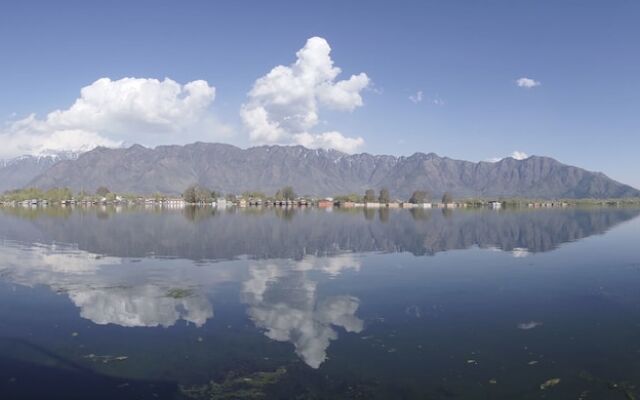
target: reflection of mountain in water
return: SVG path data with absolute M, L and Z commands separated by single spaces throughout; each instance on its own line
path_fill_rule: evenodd
M 30 242 L 49 243 L 53 242 L 76 243 L 80 249 L 94 253 L 125 257 L 138 257 L 149 255 L 195 259 L 230 259 L 245 255 L 255 259 L 282 258 L 300 259 L 306 255 L 329 255 L 347 251 L 359 252 L 378 251 L 408 251 L 416 255 L 433 254 L 440 251 L 468 248 L 475 245 L 485 248 L 493 247 L 519 254 L 552 250 L 561 244 L 604 232 L 617 224 L 638 216 L 640 209 L 572 209 L 510 212 L 476 211 L 456 211 L 445 213 L 440 210 L 362 210 L 325 212 L 321 210 L 261 210 L 217 211 L 207 208 L 165 212 L 158 212 L 126 210 L 120 213 L 91 210 L 80 210 L 52 216 L 42 215 L 10 215 L 12 208 L 0 211 L 0 238 Z

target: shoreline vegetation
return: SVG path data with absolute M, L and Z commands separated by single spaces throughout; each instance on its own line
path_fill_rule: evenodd
M 223 194 L 198 186 L 190 186 L 179 197 L 158 193 L 151 195 L 144 195 L 124 193 L 114 193 L 105 187 L 100 187 L 93 193 L 82 191 L 74 194 L 69 188 L 57 188 L 46 190 L 32 188 L 8 191 L 0 196 L 0 206 L 22 206 L 26 207 L 111 205 L 122 206 L 154 206 L 170 208 L 178 208 L 188 206 L 241 207 L 280 207 L 359 208 L 479 208 L 486 207 L 494 209 L 509 208 L 555 208 L 585 206 L 611 206 L 615 207 L 632 206 L 640 206 L 640 198 L 608 199 L 536 199 L 514 198 L 469 198 L 455 199 L 449 192 L 435 198 L 427 191 L 415 191 L 409 199 L 396 199 L 391 197 L 388 190 L 384 188 L 377 192 L 372 189 L 367 189 L 363 195 L 356 194 L 340 195 L 333 197 L 323 197 L 304 195 L 298 196 L 292 187 L 284 187 L 271 196 L 261 192 L 246 192 L 239 194 Z

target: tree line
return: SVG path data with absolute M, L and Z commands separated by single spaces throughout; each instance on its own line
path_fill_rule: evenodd
M 217 200 L 219 198 L 224 198 L 227 200 L 233 201 L 237 199 L 237 195 L 229 194 L 225 196 L 221 193 L 207 189 L 198 185 L 189 186 L 184 192 L 182 196 L 185 202 L 192 204 L 201 204 L 210 203 Z M 247 200 L 251 199 L 256 200 L 265 200 L 288 201 L 296 200 L 297 195 L 291 186 L 286 186 L 276 191 L 276 192 L 273 196 L 269 196 L 262 192 L 255 191 L 249 192 L 243 192 L 239 197 Z
M 335 201 L 347 202 L 382 203 L 386 204 L 392 201 L 388 189 L 383 188 L 377 193 L 372 189 L 367 189 L 363 196 L 357 194 L 341 195 L 335 197 Z M 408 200 L 409 203 L 418 204 L 431 202 L 433 200 L 430 192 L 425 190 L 418 190 L 413 192 L 411 196 Z M 441 198 L 442 203 L 448 204 L 453 202 L 453 196 L 447 192 Z
M 82 191 L 75 193 L 68 188 L 55 188 L 44 190 L 33 188 L 27 188 L 5 192 L 0 198 L 4 201 L 14 201 L 18 202 L 27 200 L 36 199 L 58 202 L 66 200 L 102 200 L 113 201 L 118 197 L 133 199 L 139 196 L 128 194 L 117 195 L 105 186 L 101 186 L 93 193 Z M 271 196 L 259 191 L 246 191 L 238 196 L 234 194 L 225 194 L 197 185 L 190 185 L 182 194 L 183 201 L 193 204 L 201 204 L 210 203 L 220 198 L 224 198 L 229 201 L 234 201 L 239 198 L 251 200 L 291 201 L 299 197 L 291 186 L 286 186 L 278 190 Z M 388 203 L 392 201 L 389 190 L 383 187 L 377 193 L 372 189 L 365 190 L 364 195 L 352 194 L 336 196 L 333 200 L 343 202 Z M 432 201 L 432 196 L 429 191 L 418 190 L 413 192 L 407 202 L 418 204 Z M 442 198 L 442 203 L 453 203 L 453 198 L 451 194 L 445 193 Z M 156 193 L 150 197 L 158 200 L 167 199 L 166 195 Z

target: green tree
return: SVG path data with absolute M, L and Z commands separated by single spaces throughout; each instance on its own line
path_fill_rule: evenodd
M 334 197 L 334 200 L 338 202 L 360 202 L 362 201 L 362 197 L 360 195 L 353 193 L 346 195 L 339 195 Z
M 64 200 L 70 200 L 73 196 L 71 191 L 67 188 L 54 188 L 49 190 L 43 194 L 44 199 L 54 202 L 60 202 Z
M 375 193 L 373 189 L 367 189 L 364 196 L 364 201 L 368 203 L 375 202 L 376 200 L 376 198 Z
M 183 193 L 183 200 L 187 203 L 195 203 L 196 197 L 196 187 L 194 186 L 189 186 Z
M 430 196 L 428 192 L 424 191 L 414 191 L 410 199 L 409 200 L 410 203 L 417 204 L 426 203 L 424 202 L 430 201 Z
M 183 194 L 183 198 L 187 203 L 194 204 L 199 204 L 207 202 L 211 200 L 211 192 L 208 190 L 201 187 L 197 185 L 192 185 L 185 190 Z
M 384 188 L 380 190 L 379 195 L 378 201 L 381 203 L 385 204 L 390 202 L 390 197 L 388 189 Z
M 108 188 L 104 186 L 100 186 L 96 191 L 96 194 L 102 197 L 106 197 L 111 192 Z
M 263 192 L 255 191 L 247 191 L 242 193 L 242 197 L 246 199 L 253 199 L 255 200 L 260 199 L 262 200 L 267 198 L 267 197 Z
M 442 202 L 444 204 L 449 204 L 453 203 L 453 199 L 452 195 L 448 192 L 443 193 Z
M 20 201 L 36 199 L 44 199 L 44 193 L 40 190 L 36 188 L 27 188 L 25 189 L 21 189 L 8 192 L 5 194 L 5 198 L 10 201 Z
M 276 192 L 275 197 L 276 200 L 293 200 L 296 198 L 296 194 L 291 186 L 286 186 Z

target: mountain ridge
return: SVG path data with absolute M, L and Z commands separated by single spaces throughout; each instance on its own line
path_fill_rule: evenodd
M 59 161 L 77 158 L 79 154 L 68 152 L 60 152 L 62 153 L 37 155 L 25 155 L 5 160 L 0 160 L 0 193 L 8 190 L 20 188 L 32 180 Z
M 74 158 L 53 163 L 23 185 L 45 189 L 53 187 L 68 187 L 74 190 L 94 190 L 100 186 L 108 186 L 112 191 L 151 194 L 155 192 L 178 194 L 190 185 L 197 184 L 226 193 L 238 193 L 257 190 L 272 193 L 284 186 L 293 186 L 297 193 L 322 196 L 350 193 L 363 193 L 367 188 L 379 189 L 386 186 L 394 197 L 408 198 L 414 190 L 427 190 L 437 197 L 448 191 L 457 197 L 601 198 L 628 197 L 640 196 L 640 191 L 611 179 L 601 172 L 593 172 L 561 163 L 549 157 L 535 156 L 520 160 L 509 157 L 496 162 L 457 160 L 432 153 L 417 152 L 409 156 L 375 155 L 369 153 L 347 154 L 335 150 L 309 149 L 302 146 L 265 145 L 243 149 L 229 144 L 197 142 L 185 145 L 165 145 L 149 148 L 139 145 L 122 148 L 97 147 Z

